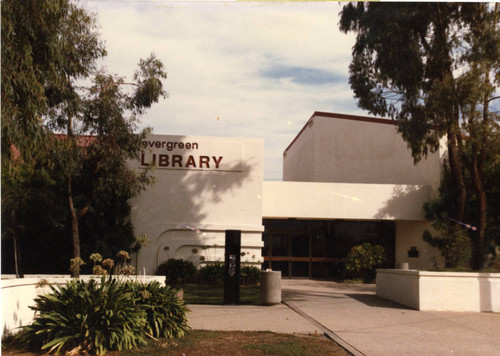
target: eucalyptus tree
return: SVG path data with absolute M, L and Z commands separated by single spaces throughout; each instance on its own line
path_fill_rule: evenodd
M 7 203 L 14 208 L 4 231 L 9 232 L 15 240 L 20 232 L 17 228 L 21 223 L 16 212 L 23 208 L 22 204 L 15 204 L 16 198 L 30 190 L 34 177 L 41 176 L 56 182 L 63 182 L 71 224 L 71 236 L 74 259 L 80 258 L 79 220 L 89 211 L 97 193 L 103 191 L 119 192 L 127 197 L 135 194 L 152 180 L 148 173 L 137 174 L 127 168 L 126 161 L 137 156 L 141 139 L 148 131 L 137 132 L 139 117 L 154 103 L 166 95 L 162 82 L 166 75 L 161 62 L 153 55 L 141 61 L 132 81 L 126 83 L 124 78 L 97 70 L 97 60 L 107 54 L 99 35 L 96 17 L 69 0 L 23 1 L 6 0 L 1 2 L 2 25 L 2 187 L 9 195 L 1 197 L 3 212 Z M 76 188 L 75 179 L 86 183 Z M 90 83 L 86 88 L 79 83 Z
M 49 127 L 64 133 L 63 137 L 52 142 L 51 149 L 57 171 L 65 183 L 70 217 L 73 252 L 73 259 L 80 258 L 79 220 L 87 214 L 98 193 L 110 191 L 130 199 L 154 181 L 146 169 L 139 174 L 127 166 L 130 159 L 138 159 L 142 141 L 149 130 L 145 129 L 137 133 L 139 119 L 152 104 L 158 101 L 161 96 L 166 96 L 161 79 L 166 78 L 162 63 L 152 54 L 148 59 L 140 61 L 132 82 L 125 82 L 124 78 L 102 72 L 96 73 L 91 86 L 77 88 L 78 95 L 72 100 L 64 102 L 51 110 L 48 122 Z M 85 186 L 79 185 L 80 191 L 75 191 L 75 181 L 85 182 Z M 71 272 L 76 276 L 79 270 L 77 268 Z
M 20 218 L 21 210 L 26 210 L 26 197 L 37 182 L 50 180 L 46 168 L 51 164 L 51 158 L 47 153 L 46 145 L 49 141 L 50 132 L 44 122 L 49 109 L 71 96 L 71 84 L 73 80 L 88 76 L 95 68 L 96 59 L 104 55 L 105 51 L 99 39 L 93 17 L 66 0 L 50 0 L 44 1 L 30 0 L 22 1 L 6 0 L 1 2 L 1 115 L 2 201 L 2 238 L 12 238 L 16 247 L 15 254 L 17 258 L 16 269 L 18 276 L 23 275 L 20 261 L 19 238 L 28 223 Z
M 477 215 L 474 220 L 478 230 L 473 235 L 474 249 L 473 268 L 482 268 L 484 259 L 484 234 L 486 221 L 487 205 L 483 176 L 485 163 L 492 146 L 498 138 L 498 113 L 490 109 L 493 101 L 498 99 L 500 46 L 499 27 L 499 5 L 484 3 L 356 3 L 343 6 L 339 27 L 345 32 L 353 31 L 357 34 L 350 70 L 349 81 L 359 106 L 376 115 L 388 116 L 397 121 L 399 130 L 412 152 L 415 162 L 438 149 L 442 136 L 446 137 L 448 158 L 454 190 L 454 203 L 453 219 L 463 221 L 466 200 L 474 199 L 477 203 Z M 472 176 L 473 188 L 466 187 L 465 174 Z

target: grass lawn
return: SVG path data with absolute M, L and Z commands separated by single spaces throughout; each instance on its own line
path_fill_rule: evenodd
M 207 288 L 194 284 L 188 284 L 182 287 L 184 291 L 184 297 L 183 297 L 187 304 L 200 304 L 223 305 L 224 297 L 224 291 L 222 287 Z M 240 304 L 245 305 L 260 305 L 260 286 L 240 286 Z
M 194 356 L 198 355 L 237 356 L 269 355 L 284 356 L 316 356 L 321 355 L 346 356 L 350 354 L 334 342 L 323 336 L 316 336 L 281 334 L 266 332 L 243 332 L 239 331 L 233 332 L 193 331 L 179 339 L 164 339 L 147 347 L 136 350 L 117 353 L 112 353 L 108 355 L 126 355 L 130 356 L 149 355 L 169 356 L 178 355 Z

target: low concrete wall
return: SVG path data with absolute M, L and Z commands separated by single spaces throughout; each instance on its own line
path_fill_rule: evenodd
M 29 307 L 34 305 L 34 299 L 38 296 L 51 291 L 47 283 L 52 285 L 59 284 L 64 284 L 71 280 L 70 276 L 60 275 L 26 275 L 25 278 L 17 279 L 11 275 L 2 275 L 1 286 L 2 314 L 1 316 L 2 334 L 13 333 L 17 332 L 19 327 L 27 325 L 33 320 L 34 312 Z M 160 276 L 137 276 L 125 277 L 121 276 L 120 278 L 126 278 L 147 283 L 155 280 L 163 284 L 166 277 Z M 81 279 L 87 281 L 91 279 L 100 280 L 101 276 L 81 276 Z
M 376 294 L 381 297 L 418 310 L 429 311 L 461 311 L 484 312 L 500 312 L 500 273 L 439 272 L 408 270 L 395 270 L 382 269 L 377 271 Z

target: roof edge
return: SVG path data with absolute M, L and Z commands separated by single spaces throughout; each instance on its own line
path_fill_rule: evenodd
M 319 111 L 315 111 L 303 127 L 292 141 L 287 147 L 284 151 L 284 155 L 309 125 L 312 119 L 317 116 L 327 117 L 331 118 L 351 120 L 355 121 L 359 121 L 384 124 L 397 125 L 397 122 L 393 120 L 387 119 L 364 116 L 344 114 L 323 112 Z

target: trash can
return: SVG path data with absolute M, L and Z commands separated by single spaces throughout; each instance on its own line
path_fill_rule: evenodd
M 261 305 L 270 305 L 277 304 L 281 303 L 281 271 L 264 270 L 266 271 L 261 271 Z

